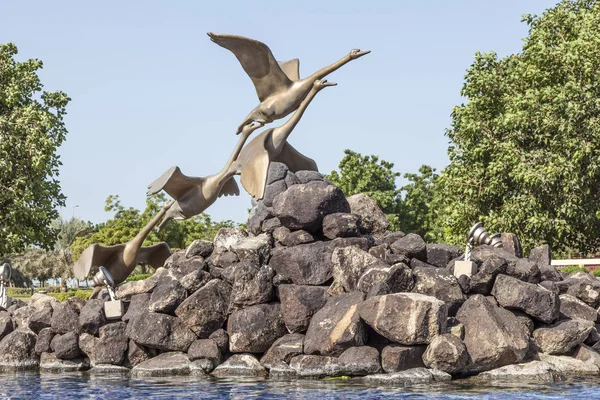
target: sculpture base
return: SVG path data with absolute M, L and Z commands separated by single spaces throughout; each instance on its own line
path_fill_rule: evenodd
M 457 279 L 458 278 L 463 275 L 470 277 L 475 274 L 477 273 L 477 266 L 474 262 L 470 261 L 456 261 L 454 265 L 454 275 Z
M 113 300 L 105 302 L 104 307 L 105 315 L 107 320 L 117 320 L 121 319 L 124 313 L 124 308 L 122 300 Z

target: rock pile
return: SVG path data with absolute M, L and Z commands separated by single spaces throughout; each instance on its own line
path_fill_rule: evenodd
M 569 375 L 598 375 L 600 364 L 598 323 L 600 281 L 588 274 L 564 276 L 549 264 L 551 254 L 546 246 L 532 250 L 529 258 L 522 258 L 517 245 L 503 249 L 481 246 L 471 252 L 479 270 L 472 277 L 453 275 L 454 262 L 462 256 L 459 248 L 443 244 L 426 244 L 419 235 L 387 231 L 388 221 L 372 199 L 360 194 L 348 198 L 318 173 L 303 171 L 293 174 L 282 164 L 271 164 L 265 200 L 255 203 L 245 229 L 221 229 L 212 242 L 199 240 L 172 255 L 150 279 L 122 284 L 116 295 L 130 301 L 122 321 L 107 321 L 103 310 L 104 298 L 86 302 L 75 298 L 63 303 L 37 293 L 28 304 L 18 302 L 0 313 L 0 370 L 36 369 L 51 371 L 88 370 L 99 373 L 129 373 L 134 376 L 198 375 L 268 377 L 282 379 L 352 376 L 369 384 L 407 385 L 476 376 L 472 379 L 553 381 Z

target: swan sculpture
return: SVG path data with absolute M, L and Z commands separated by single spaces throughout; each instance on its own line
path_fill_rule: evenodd
M 294 59 L 284 63 L 277 62 L 268 46 L 259 41 L 236 35 L 207 33 L 213 42 L 231 51 L 237 58 L 255 86 L 256 92 L 261 103 L 253 109 L 238 128 L 237 134 L 239 134 L 244 126 L 252 121 L 265 124 L 284 117 L 297 109 L 310 90 L 314 82 L 323 78 L 352 60 L 361 57 L 371 52 L 354 49 L 350 53 L 334 63 L 317 71 L 305 79 L 299 79 L 299 59 Z
M 73 267 L 74 275 L 77 279 L 85 279 L 92 267 L 98 267 L 103 266 L 108 270 L 114 281 L 115 286 L 124 282 L 138 264 L 147 264 L 157 268 L 162 266 L 166 260 L 172 253 L 167 243 L 163 242 L 150 246 L 142 247 L 142 244 L 148 235 L 172 205 L 173 200 L 165 203 L 159 212 L 147 223 L 133 239 L 126 243 L 110 246 L 102 246 L 98 244 L 94 244 L 85 249 Z M 102 286 L 96 286 L 90 298 L 95 298 L 101 290 Z
M 164 189 L 175 201 L 166 214 L 164 219 L 159 225 L 159 229 L 163 229 L 171 219 L 186 219 L 201 213 L 213 204 L 218 197 L 230 195 L 239 195 L 239 189 L 236 182 L 233 178 L 234 173 L 230 172 L 230 167 L 237 158 L 244 144 L 250 135 L 257 129 L 264 125 L 252 123 L 243 127 L 241 136 L 235 148 L 225 166 L 219 173 L 206 177 L 191 177 L 184 175 L 178 167 L 172 167 L 148 186 L 148 195 L 156 194 Z
M 324 80 L 316 80 L 292 117 L 281 126 L 263 131 L 244 147 L 235 163 L 230 167 L 230 174 L 241 174 L 241 182 L 244 188 L 255 200 L 263 199 L 266 183 L 269 164 L 273 161 L 282 162 L 293 172 L 304 170 L 318 171 L 315 161 L 303 155 L 288 143 L 287 139 L 299 121 L 309 104 L 319 91 L 326 87 L 337 85 L 335 83 Z

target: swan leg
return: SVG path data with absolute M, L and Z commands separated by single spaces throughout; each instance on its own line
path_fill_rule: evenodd
M 253 122 L 256 122 L 262 125 L 266 124 L 266 123 L 270 122 L 268 118 L 265 114 L 260 111 L 260 105 L 252 110 L 244 120 L 239 126 L 236 134 L 240 134 L 245 126 Z

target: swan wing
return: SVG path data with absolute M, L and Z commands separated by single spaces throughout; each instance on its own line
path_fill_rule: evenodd
M 286 75 L 291 81 L 295 81 L 299 80 L 299 59 L 296 58 L 285 62 L 278 62 L 281 68 Z
M 163 190 L 176 200 L 180 200 L 188 190 L 195 186 L 202 185 L 206 179 L 202 178 L 185 176 L 181 171 L 179 167 L 174 166 L 165 172 L 157 179 L 148 186 L 147 195 L 153 195 Z
M 236 35 L 208 33 L 212 41 L 220 46 L 229 50 L 236 56 L 245 71 L 251 79 L 255 87 L 258 97 L 261 102 L 272 94 L 291 87 L 292 82 L 277 62 L 268 46 L 259 41 Z
M 86 248 L 73 266 L 73 270 L 75 278 L 80 279 L 85 279 L 89 273 L 90 269 L 93 267 L 105 266 L 116 253 L 123 250 L 126 244 L 122 244 L 110 246 L 102 246 L 97 244 L 93 244 Z
M 283 163 L 287 165 L 290 171 L 295 172 L 303 170 L 316 171 L 318 172 L 318 168 L 316 162 L 312 159 L 303 155 L 287 142 L 285 142 L 279 155 L 272 160 L 275 162 L 279 162 Z
M 172 253 L 172 252 L 169 246 L 166 242 L 161 242 L 151 246 L 147 246 L 141 247 L 138 253 L 136 261 L 137 264 L 144 264 L 149 265 L 156 269 L 163 266 L 166 260 Z

